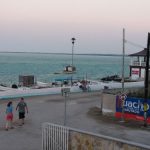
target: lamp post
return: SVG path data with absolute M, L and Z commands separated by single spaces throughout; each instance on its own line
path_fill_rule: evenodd
M 76 39 L 74 37 L 70 39 L 72 40 L 72 66 L 73 68 L 73 60 L 74 48 L 74 44 Z
M 67 108 L 67 92 L 64 92 L 65 96 L 64 111 L 64 126 L 66 126 L 66 122 L 67 110 L 66 112 Z
M 124 63 L 125 49 L 125 29 L 123 27 L 123 47 L 122 60 L 122 93 L 124 93 Z
M 65 97 L 64 104 L 64 126 L 66 126 L 67 120 L 67 97 L 70 92 L 70 88 L 63 88 L 61 89 L 62 95 L 63 96 Z
M 122 96 L 121 100 L 122 98 L 122 118 L 121 122 L 124 122 L 124 104 L 126 95 L 124 93 L 124 63 L 125 49 L 125 30 L 123 27 L 123 45 L 122 49 L 123 47 L 122 56 L 122 93 L 121 98 Z

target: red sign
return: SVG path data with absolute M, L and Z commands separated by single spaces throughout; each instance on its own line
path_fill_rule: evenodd
M 132 74 L 139 75 L 139 70 L 132 70 Z

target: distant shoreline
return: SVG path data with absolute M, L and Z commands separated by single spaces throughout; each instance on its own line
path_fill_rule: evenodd
M 71 53 L 55 53 L 41 52 L 12 52 L 6 51 L 8 52 L 0 51 L 0 53 L 11 53 L 9 54 L 13 53 L 11 54 L 16 53 L 20 54 L 18 53 L 22 54 L 20 53 L 33 54 L 46 54 L 59 55 L 72 55 Z M 122 54 L 100 54 L 88 53 L 84 53 L 78 54 L 80 53 L 76 54 L 73 55 L 80 55 L 91 56 L 122 56 Z M 127 56 L 129 55 L 124 55 Z

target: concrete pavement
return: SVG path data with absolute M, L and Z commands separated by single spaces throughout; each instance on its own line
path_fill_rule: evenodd
M 41 150 L 42 142 L 42 136 L 41 127 L 43 122 L 49 122 L 64 125 L 64 100 L 65 98 L 60 95 L 50 95 L 48 96 L 43 96 L 31 97 L 25 98 L 29 108 L 29 114 L 26 114 L 26 120 L 24 125 L 20 127 L 19 124 L 17 112 L 14 109 L 14 129 L 7 131 L 4 130 L 5 122 L 5 116 L 6 100 L 0 104 L 0 150 Z M 70 94 L 67 98 L 67 126 L 74 128 L 80 129 L 86 131 L 93 132 L 98 134 L 102 134 L 113 137 L 148 145 L 150 146 L 150 130 L 145 130 L 141 128 L 132 128 L 122 125 L 111 122 L 106 122 L 103 120 L 88 115 L 89 110 L 94 107 L 100 107 L 100 92 L 92 92 L 90 93 L 78 93 Z M 15 108 L 19 99 L 15 99 L 13 103 L 14 107 Z

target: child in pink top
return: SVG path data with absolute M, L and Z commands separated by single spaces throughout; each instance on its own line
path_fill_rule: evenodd
M 5 129 L 8 131 L 9 128 L 14 128 L 12 127 L 13 115 L 13 111 L 12 102 L 10 102 L 12 101 L 8 102 L 6 110 L 6 125 Z

